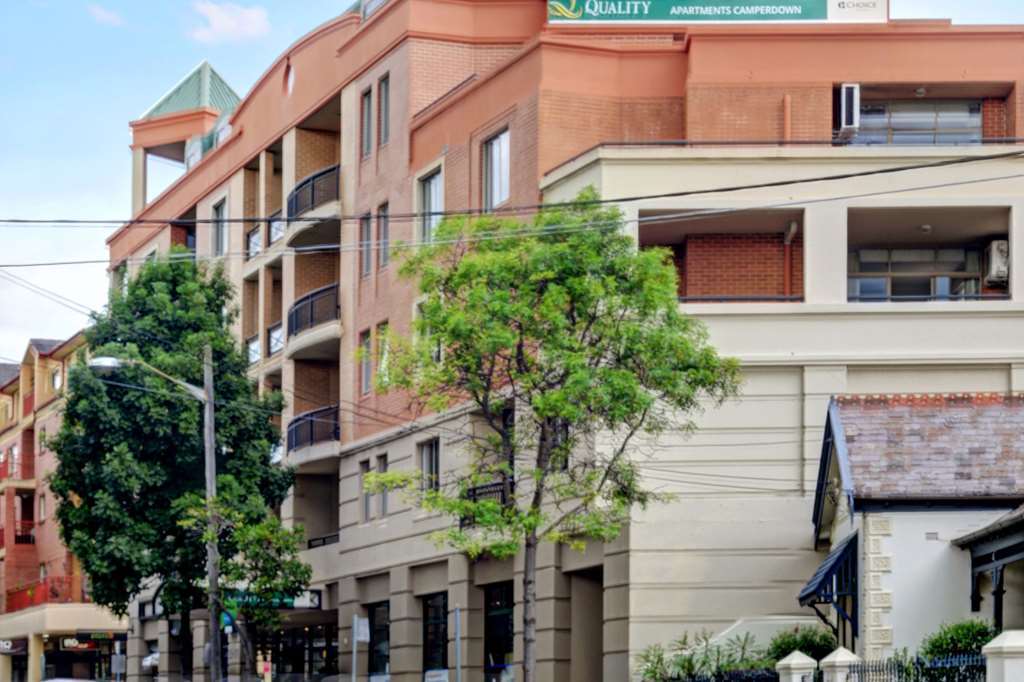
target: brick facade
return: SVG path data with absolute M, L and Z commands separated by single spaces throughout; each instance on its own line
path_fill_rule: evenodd
M 789 86 L 778 84 L 756 84 L 746 83 L 741 85 L 691 85 L 687 87 L 686 132 L 689 139 L 697 142 L 778 141 L 788 141 L 830 141 L 832 136 L 832 84 Z M 788 97 L 791 123 L 787 132 L 785 123 Z
M 1008 108 L 1006 99 L 989 98 L 982 101 L 982 116 L 983 138 L 987 140 L 1001 139 L 1009 137 L 1009 122 L 1007 114 Z
M 784 235 L 776 233 L 757 234 L 719 234 L 693 235 L 687 238 L 682 259 L 677 248 L 676 266 L 682 268 L 680 275 L 680 295 L 690 297 L 787 296 L 784 284 L 787 265 L 785 256 Z M 792 241 L 790 258 L 791 278 L 791 292 L 787 295 L 798 296 L 803 295 L 802 239 L 798 236 Z

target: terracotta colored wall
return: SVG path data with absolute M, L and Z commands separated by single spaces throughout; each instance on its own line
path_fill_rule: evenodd
M 295 294 L 296 298 L 300 297 L 311 291 L 338 281 L 338 264 L 337 255 L 332 253 L 310 253 L 295 256 Z
M 691 85 L 687 91 L 686 131 L 689 140 L 701 142 L 722 141 L 780 141 L 784 139 L 784 101 L 787 94 L 791 99 L 791 141 L 829 141 L 832 135 L 832 86 L 828 84 L 809 86 L 764 85 L 745 84 L 741 85 Z
M 685 283 L 685 295 L 691 297 L 718 296 L 784 296 L 785 261 L 783 235 L 775 233 L 769 234 L 715 234 L 690 236 L 686 241 L 684 269 Z M 792 244 L 792 295 L 798 296 L 803 294 L 802 242 L 798 236 Z

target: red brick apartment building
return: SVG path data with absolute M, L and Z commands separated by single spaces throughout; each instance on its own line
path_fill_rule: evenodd
M 276 672 L 316 678 L 350 666 L 352 616 L 370 618 L 371 646 L 360 645 L 359 679 L 443 679 L 453 667 L 458 646 L 467 680 L 502 680 L 520 656 L 517 563 L 473 562 L 433 545 L 426 536 L 447 522 L 361 490 L 361 474 L 387 468 L 458 465 L 459 447 L 449 434 L 476 419 L 464 410 L 411 422 L 404 400 L 370 391 L 374 361 L 356 361 L 359 347 L 373 349 L 384 329 L 408 333 L 417 297 L 380 244 L 429 238 L 432 221 L 403 214 L 516 205 L 570 197 L 589 184 L 610 198 L 761 183 L 761 188 L 621 204 L 640 244 L 670 246 L 679 269 L 681 306 L 706 321 L 716 345 L 744 361 L 745 397 L 706 416 L 696 437 L 667 436 L 658 452 L 693 476 L 674 483 L 682 498 L 667 510 L 648 512 L 619 541 L 581 554 L 549 547 L 541 571 L 540 670 L 548 680 L 627 680 L 632 656 L 649 644 L 701 629 L 770 633 L 773 626 L 815 620 L 794 598 L 820 558 L 806 525 L 826 404 L 833 393 L 1022 389 L 1021 325 L 1024 282 L 1013 262 L 1024 256 L 1020 190 L 986 176 L 1019 172 L 1019 159 L 1004 158 L 826 183 L 779 185 L 794 178 L 851 174 L 1015 150 L 1024 109 L 1024 27 L 954 26 L 944 20 L 736 24 L 555 21 L 543 0 L 377 0 L 317 27 L 276 58 L 244 99 L 236 96 L 207 63 L 132 124 L 134 219 L 109 238 L 112 285 L 117 287 L 146 258 L 179 244 L 224 263 L 240 294 L 239 338 L 249 349 L 252 379 L 286 395 L 284 460 L 297 468 L 297 484 L 281 516 L 305 528 L 319 608 L 290 612 L 272 661 Z M 187 654 L 203 672 L 202 631 L 192 653 L 177 650 L 174 621 L 144 597 L 134 615 L 128 671 L 132 680 L 172 676 Z M 185 161 L 185 175 L 146 204 L 146 156 Z M 874 654 L 892 643 L 885 613 L 871 614 L 861 638 Z M 697 219 L 648 220 L 681 211 L 705 212 Z M 454 640 L 456 607 L 465 637 Z M 339 246 L 304 254 L 298 246 Z
M 31 339 L 20 364 L 0 364 L 0 578 L 0 652 L 0 679 L 19 680 L 70 676 L 86 678 L 109 675 L 113 643 L 119 640 L 123 652 L 127 622 L 90 603 L 87 581 L 79 565 L 61 541 L 56 518 L 56 499 L 49 490 L 46 477 L 56 468 L 56 459 L 45 443 L 47 434 L 53 435 L 60 427 L 63 388 L 74 353 L 85 344 L 81 333 L 67 340 Z M 46 670 L 39 666 L 45 655 Z

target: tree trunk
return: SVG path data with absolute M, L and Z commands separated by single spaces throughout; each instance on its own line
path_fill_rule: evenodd
M 524 543 L 523 606 L 524 645 L 523 664 L 523 682 L 536 682 L 536 581 L 538 541 L 536 533 L 532 532 L 527 535 Z
M 183 682 L 191 682 L 193 675 L 193 642 L 191 626 L 191 614 L 189 609 L 183 609 L 180 618 L 181 624 L 179 638 L 179 660 Z

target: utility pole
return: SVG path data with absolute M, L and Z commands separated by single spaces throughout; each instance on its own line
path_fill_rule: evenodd
M 219 524 L 216 511 L 213 506 L 216 495 L 215 397 L 214 391 L 212 348 L 208 343 L 204 348 L 204 434 L 206 497 L 209 510 L 208 521 L 207 561 L 208 583 L 209 639 L 211 647 L 210 666 L 210 675 L 212 682 L 222 682 L 221 662 L 221 639 L 219 605 L 219 554 L 218 550 Z

